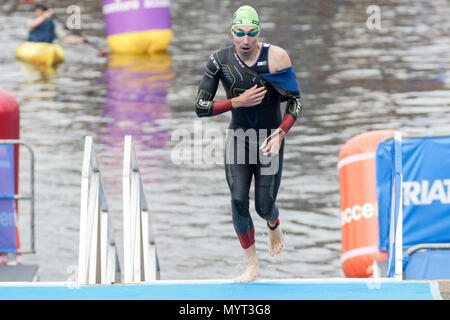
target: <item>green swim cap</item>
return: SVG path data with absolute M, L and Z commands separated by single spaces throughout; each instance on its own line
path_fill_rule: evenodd
M 250 6 L 246 5 L 245 5 L 236 10 L 233 16 L 233 19 L 231 25 L 231 30 L 232 32 L 234 28 L 238 26 L 253 26 L 257 27 L 258 30 L 260 30 L 260 21 L 258 15 L 258 14 L 254 8 Z

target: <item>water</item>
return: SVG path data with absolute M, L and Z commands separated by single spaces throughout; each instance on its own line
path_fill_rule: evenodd
M 194 136 L 194 121 L 200 121 L 204 132 L 215 128 L 224 131 L 229 121 L 228 114 L 199 120 L 193 110 L 193 103 L 206 60 L 211 52 L 231 43 L 229 24 L 232 13 L 241 3 L 226 0 L 219 2 L 183 0 L 171 1 L 174 37 L 169 49 L 169 56 L 161 56 L 150 62 L 124 60 L 119 57 L 102 58 L 89 46 L 65 45 L 67 60 L 54 71 L 37 70 L 15 60 L 14 49 L 27 36 L 23 25 L 30 16 L 28 5 L 15 0 L 0 3 L 0 87 L 14 94 L 21 107 L 21 138 L 34 148 L 36 155 L 36 245 L 38 254 L 24 257 L 25 263 L 39 263 L 41 281 L 63 281 L 71 278 L 69 266 L 77 265 L 79 219 L 81 162 L 85 135 L 93 135 L 119 250 L 122 257 L 121 185 L 123 134 L 131 134 L 135 137 L 139 164 L 142 172 L 156 238 L 162 279 L 201 279 L 234 277 L 245 269 L 245 260 L 231 223 L 229 193 L 222 164 L 177 165 L 170 158 L 176 143 L 170 140 L 176 129 L 185 129 Z M 286 138 L 285 161 L 278 201 L 286 243 L 283 253 L 273 259 L 266 251 L 266 226 L 252 209 L 256 231 L 256 245 L 264 278 L 341 277 L 340 256 L 340 203 L 337 164 L 338 151 L 351 137 L 370 130 L 385 129 L 401 130 L 413 135 L 450 135 L 450 46 L 449 27 L 450 5 L 448 1 L 385 1 L 379 3 L 381 11 L 381 29 L 369 30 L 366 25 L 368 5 L 379 4 L 373 1 L 264 1 L 249 1 L 258 9 L 263 22 L 261 40 L 281 46 L 289 53 L 303 94 L 304 112 Z M 82 10 L 83 32 L 94 42 L 106 48 L 100 0 L 78 0 Z M 69 1 L 53 1 L 54 11 L 62 16 Z M 27 246 L 28 230 L 22 226 L 23 246 Z M 225 98 L 224 91 L 220 88 L 216 98 Z M 126 67 L 131 64 L 142 69 L 133 71 Z M 24 154 L 22 166 L 27 177 Z

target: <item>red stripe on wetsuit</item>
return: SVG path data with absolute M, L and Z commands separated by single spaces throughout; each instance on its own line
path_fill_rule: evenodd
M 237 236 L 238 236 L 240 242 L 243 249 L 247 249 L 248 248 L 255 243 L 254 230 L 253 226 L 251 229 L 246 232 L 242 234 L 238 234 Z
M 296 121 L 293 116 L 287 113 L 286 113 L 282 121 L 279 126 L 279 128 L 280 128 L 286 133 L 288 132 L 295 122 Z
M 215 101 L 213 102 L 213 106 L 212 115 L 215 115 L 223 113 L 229 111 L 233 109 L 231 99 L 227 99 L 229 100 Z

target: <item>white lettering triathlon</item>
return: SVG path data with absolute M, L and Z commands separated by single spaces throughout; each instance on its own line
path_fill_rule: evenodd
M 438 179 L 431 182 L 429 180 L 417 181 L 407 181 L 403 182 L 404 202 L 404 206 L 415 205 L 431 205 L 434 201 L 438 201 L 442 204 L 450 204 L 450 179 Z
M 366 203 L 362 205 L 357 204 L 350 208 L 346 208 L 345 210 L 341 211 L 341 224 L 342 226 L 353 221 L 357 221 L 361 219 L 367 219 L 378 216 L 378 206 L 376 202 L 374 203 Z
M 403 182 L 404 206 L 417 205 L 429 205 L 438 200 L 442 204 L 450 204 L 450 179 L 438 179 L 433 181 L 426 180 L 420 181 L 407 181 Z M 341 225 L 344 225 L 353 221 L 357 221 L 364 218 L 370 218 L 374 216 L 378 216 L 378 208 L 377 203 L 366 203 L 362 205 L 355 205 L 351 208 L 347 208 L 341 212 Z

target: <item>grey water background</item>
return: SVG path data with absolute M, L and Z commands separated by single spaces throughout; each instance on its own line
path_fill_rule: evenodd
M 163 279 L 227 279 L 239 275 L 245 268 L 245 259 L 232 227 L 229 193 L 222 164 L 178 164 L 171 160 L 177 142 L 171 140 L 177 129 L 187 130 L 194 141 L 208 146 L 208 141 L 196 141 L 193 123 L 202 124 L 203 132 L 217 129 L 225 133 L 229 119 L 229 114 L 199 120 L 193 111 L 193 103 L 204 66 L 211 52 L 232 43 L 228 25 L 234 10 L 245 3 L 240 1 L 209 1 L 171 0 L 171 8 L 174 36 L 169 50 L 171 66 L 162 70 L 167 76 L 166 81 L 150 80 L 128 81 L 127 70 L 115 69 L 113 63 L 88 46 L 64 45 L 67 60 L 54 71 L 39 70 L 16 60 L 13 49 L 26 38 L 25 22 L 31 17 L 30 6 L 15 0 L 2 0 L 0 4 L 0 86 L 14 95 L 21 107 L 21 138 L 34 149 L 36 157 L 36 254 L 24 256 L 24 263 L 39 263 L 41 281 L 74 280 L 73 266 L 77 266 L 81 168 L 85 135 L 92 135 L 94 139 L 120 257 L 122 264 L 122 176 L 123 134 L 133 134 L 154 230 Z M 340 265 L 340 203 L 337 164 L 339 150 L 352 136 L 372 130 L 385 129 L 401 130 L 412 135 L 450 135 L 450 1 L 435 1 L 268 1 L 246 1 L 258 10 L 262 21 L 261 40 L 283 47 L 290 55 L 301 89 L 305 107 L 302 115 L 286 138 L 283 178 L 278 197 L 282 227 L 285 234 L 285 250 L 273 259 L 267 252 L 265 225 L 251 207 L 256 229 L 256 244 L 263 278 L 343 277 Z M 100 46 L 107 47 L 100 0 L 51 1 L 52 10 L 64 18 L 67 5 L 78 4 L 82 11 L 82 32 Z M 365 23 L 369 16 L 366 10 L 371 5 L 378 5 L 381 10 L 381 29 L 370 30 Z M 20 221 L 22 247 L 28 246 L 27 203 L 22 203 Z M 21 150 L 22 188 L 27 191 L 27 152 Z M 220 89 L 216 98 L 224 98 L 224 91 Z M 129 91 L 138 94 L 130 99 Z

